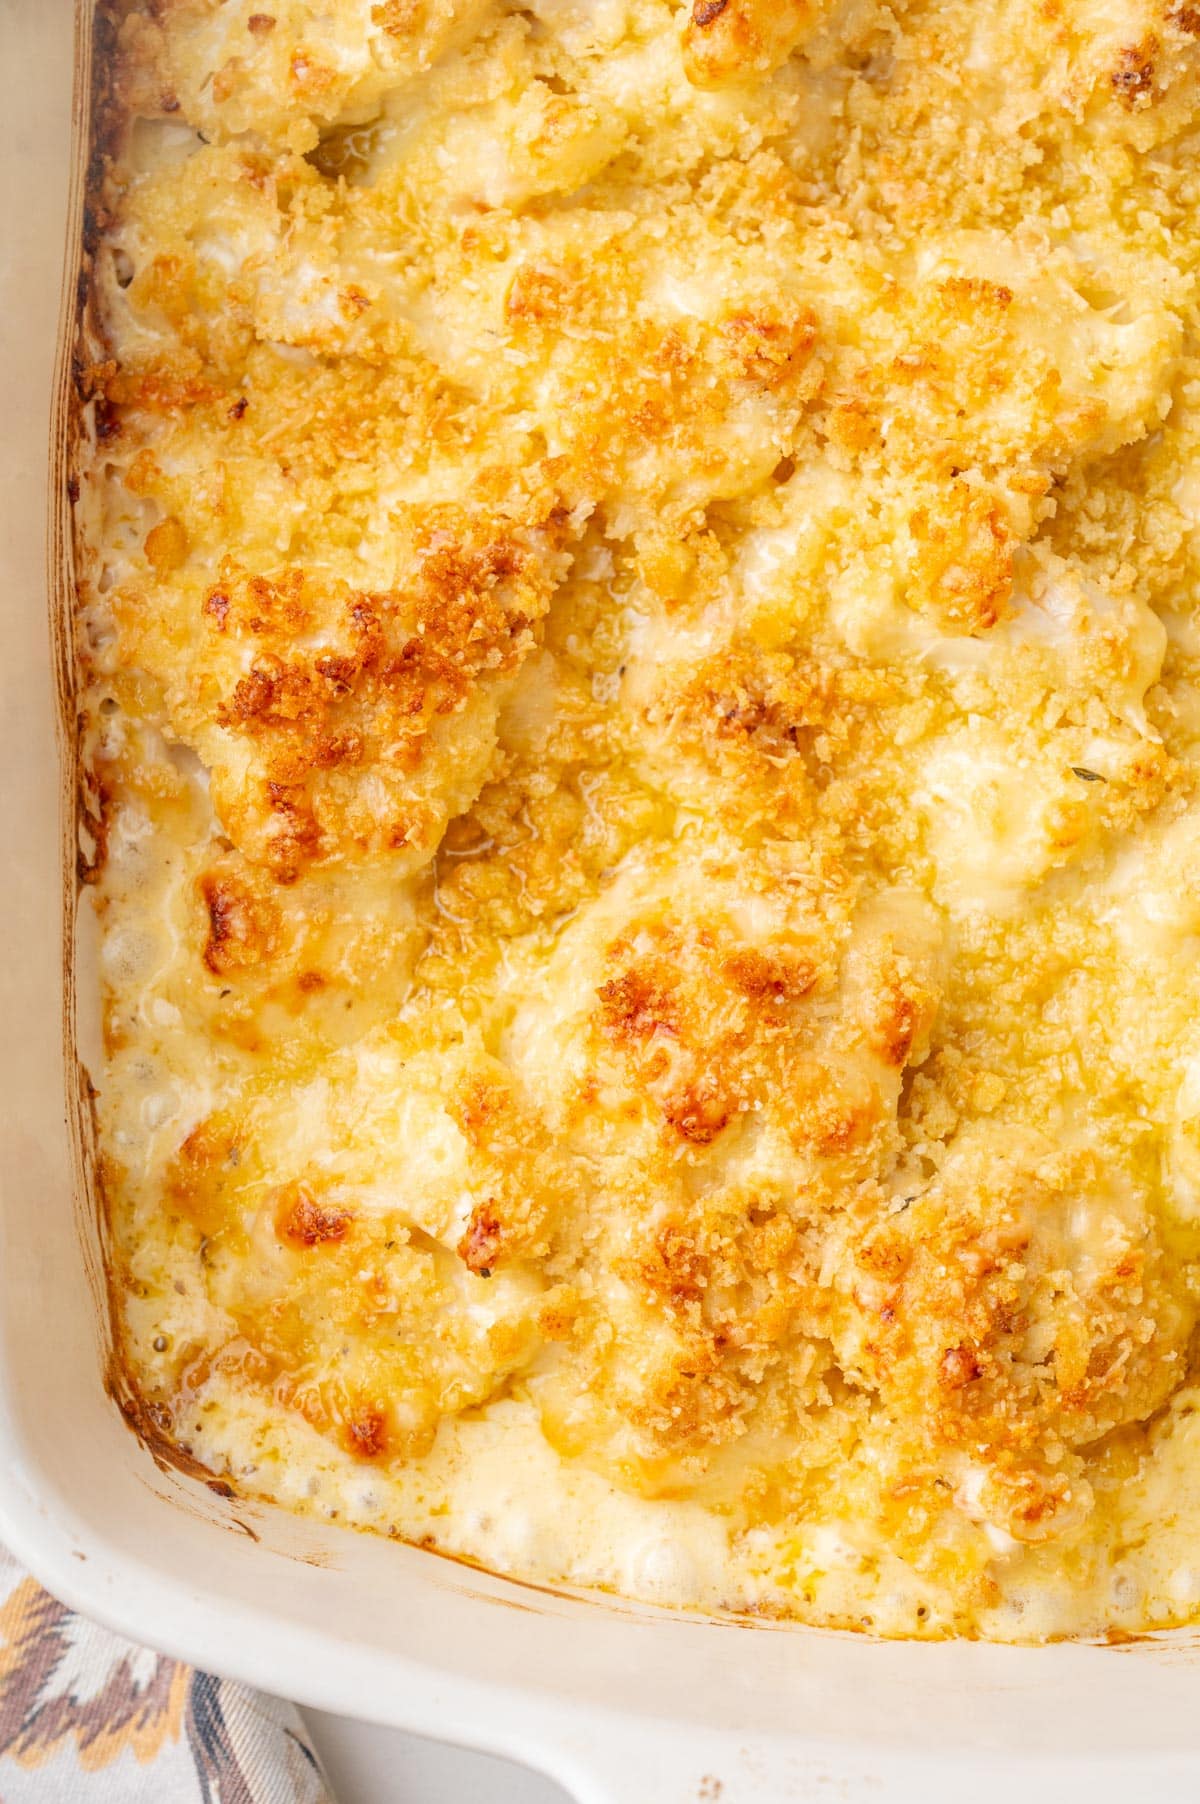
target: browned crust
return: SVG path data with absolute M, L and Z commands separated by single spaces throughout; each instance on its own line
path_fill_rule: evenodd
M 81 711 L 81 678 L 88 665 L 75 631 L 75 508 L 85 436 L 84 413 L 93 400 L 88 375 L 104 344 L 92 294 L 93 257 L 103 228 L 102 188 L 123 124 L 116 88 L 116 37 L 129 0 L 77 0 L 73 115 L 75 184 L 70 201 L 50 455 L 51 503 L 48 568 L 63 798 L 63 1028 L 76 1212 L 87 1273 L 97 1308 L 104 1386 L 126 1422 L 159 1469 L 202 1481 L 220 1496 L 233 1497 L 233 1489 L 175 1442 L 155 1405 L 143 1394 L 128 1347 L 119 1304 L 121 1278 L 112 1258 L 109 1204 L 101 1165 L 94 1088 L 79 1057 L 75 1034 L 77 974 L 74 921 L 82 887 L 97 880 L 105 860 L 111 798 L 102 778 L 86 759 L 87 722 Z

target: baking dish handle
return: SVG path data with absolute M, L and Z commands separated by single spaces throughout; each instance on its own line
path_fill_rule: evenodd
M 979 1804 L 1061 1804 L 1064 1796 L 1086 1796 L 1095 1804 L 1124 1804 L 1132 1795 L 1155 1799 L 1155 1804 L 1195 1804 L 1200 1794 L 1200 1754 L 1188 1753 L 1111 1758 L 1049 1753 L 1030 1758 L 982 1751 L 901 1752 L 884 1748 L 822 1747 L 797 1741 L 684 1733 L 678 1724 L 646 1730 L 624 1724 L 606 1740 L 563 1747 L 549 1770 L 577 1804 L 802 1804 L 823 1799 L 836 1804 L 961 1804 L 965 1797 Z
M 833 1755 L 797 1742 L 707 1733 L 677 1724 L 638 1725 L 625 1720 L 608 1732 L 572 1740 L 538 1763 L 564 1787 L 574 1804 L 794 1804 L 811 1799 L 839 1800 L 839 1804 L 884 1804 L 893 1797 L 931 1802 L 933 1791 L 892 1790 L 885 1785 L 886 1762 L 844 1748 Z M 960 1774 L 955 1804 L 965 1795 Z

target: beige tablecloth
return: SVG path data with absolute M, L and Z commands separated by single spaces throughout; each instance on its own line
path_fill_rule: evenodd
M 291 1705 L 184 1666 L 116 1637 L 66 1610 L 0 1550 L 0 1804 L 333 1804 L 297 1710 Z

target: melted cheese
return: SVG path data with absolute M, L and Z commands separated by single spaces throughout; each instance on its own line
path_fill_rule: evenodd
M 122 1353 L 160 1432 L 244 1490 L 533 1577 L 683 1605 L 922 1633 L 1030 1639 L 1179 1622 L 1200 1612 L 1196 1319 L 1200 1302 L 1200 626 L 1200 368 L 1196 298 L 1200 48 L 1189 8 L 1100 0 L 1061 19 L 1033 0 L 724 0 L 230 0 L 117 3 L 100 175 L 79 515 L 79 635 L 105 1015 L 98 1083 Z

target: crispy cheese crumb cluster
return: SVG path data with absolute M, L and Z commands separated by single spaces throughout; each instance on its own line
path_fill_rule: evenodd
M 100 1108 L 123 1358 L 158 1432 L 247 1492 L 468 1555 L 504 1571 L 676 1603 L 913 1633 L 1025 1638 L 1146 1628 L 1200 1613 L 1200 402 L 1200 12 L 1165 0 L 319 0 L 151 0 L 105 13 L 79 498 L 79 636 L 106 1013 Z

